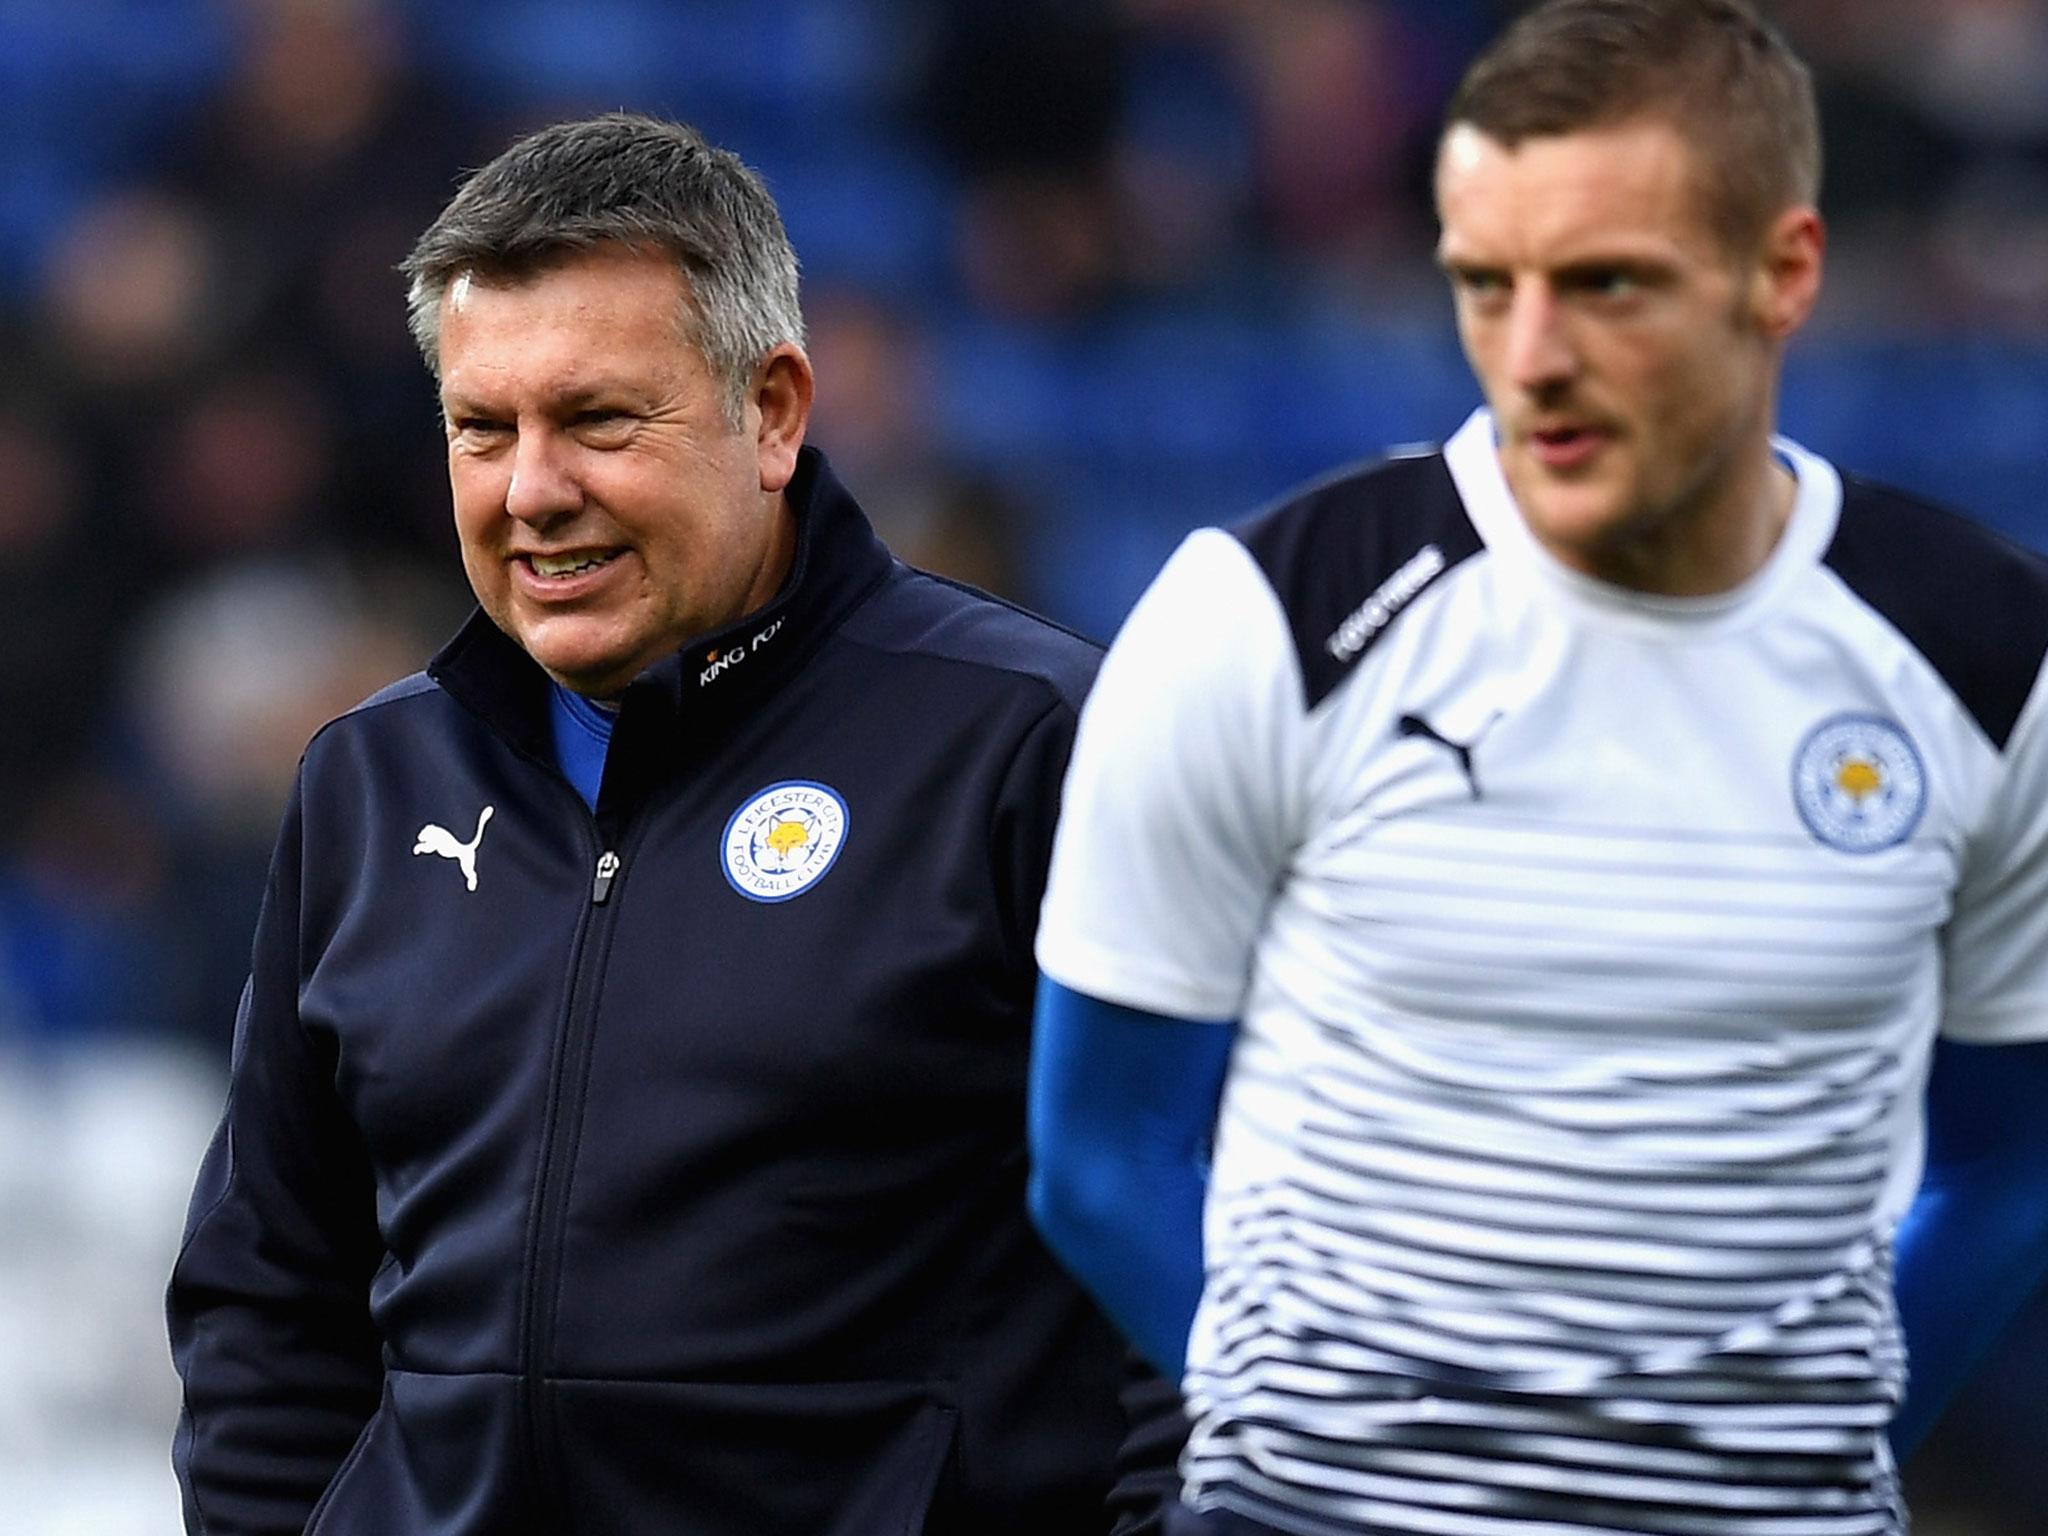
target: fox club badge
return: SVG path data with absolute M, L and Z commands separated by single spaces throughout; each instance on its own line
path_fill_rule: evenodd
M 1904 842 L 1917 827 L 1927 802 L 1927 779 L 1920 755 L 1905 731 L 1889 720 L 1873 715 L 1846 713 L 1827 718 L 1810 732 L 1795 753 L 1792 777 L 1794 803 L 1809 832 L 1824 845 L 1851 854 L 1874 853 Z
M 789 780 L 767 786 L 733 813 L 721 838 L 721 857 L 727 880 L 739 894 L 759 903 L 775 903 L 791 899 L 822 878 L 839 855 L 849 821 L 845 800 L 833 788 L 813 781 Z

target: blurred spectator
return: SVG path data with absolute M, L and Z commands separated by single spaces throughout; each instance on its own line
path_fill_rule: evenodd
M 930 494 L 906 506 L 891 545 L 901 558 L 919 567 L 1026 605 L 1044 607 L 1043 599 L 1032 587 L 1030 575 L 1020 562 L 1019 533 L 1029 523 L 1029 510 L 1016 495 L 986 477 L 967 474 L 939 478 L 928 489 Z
M 2048 334 L 2048 286 L 2040 255 L 2048 236 L 2048 5 L 2026 0 L 1784 0 L 1785 24 L 1814 64 L 1822 101 L 1828 162 L 1824 202 L 1834 221 L 1838 309 L 1861 324 L 1909 328 L 1974 327 Z M 1901 290 L 1920 293 L 1918 308 L 1899 304 Z
M 175 969 L 175 952 L 170 942 L 164 846 L 146 805 L 104 776 L 81 772 L 59 781 L 35 799 L 19 853 L 0 870 L 0 990 L 8 1015 L 0 1032 L 53 1045 L 161 1032 L 165 1025 L 166 980 Z
M 237 559 L 286 553 L 293 548 L 334 538 L 332 492 L 336 477 L 333 408 L 301 368 L 257 364 L 215 379 L 193 379 L 193 389 L 164 427 L 153 457 L 156 469 L 137 514 L 159 581 L 167 581 L 187 571 Z
M 843 288 L 812 289 L 804 295 L 807 347 L 820 376 L 813 416 L 819 436 L 837 463 L 848 464 L 847 477 L 867 486 L 874 478 L 901 476 L 905 467 L 928 456 L 938 438 L 929 415 L 935 384 L 925 335 L 915 318 L 890 301 Z
M 190 201 L 154 187 L 122 188 L 83 208 L 60 240 L 50 263 L 44 310 L 49 363 L 79 391 L 128 392 L 167 385 L 200 361 L 214 341 L 228 300 L 217 232 Z
M 274 562 L 223 566 L 168 597 L 144 624 L 130 659 L 128 688 L 139 765 L 155 788 L 154 813 L 168 845 L 165 908 L 177 963 L 165 968 L 162 1026 L 219 1050 L 227 1040 L 248 962 L 247 939 L 259 904 L 275 831 L 305 744 L 321 724 L 418 667 L 459 616 L 440 590 L 405 574 Z
M 1387 7 L 1348 0 L 1240 0 L 1229 8 L 1232 28 L 1256 105 L 1262 211 L 1271 237 L 1282 245 L 1331 250 L 1355 259 L 1369 254 L 1395 233 L 1412 249 L 1423 220 L 1415 198 L 1416 166 L 1431 157 L 1445 82 L 1413 79 L 1413 53 L 1404 39 L 1401 17 Z
M 85 754 L 117 640 L 115 621 L 121 606 L 117 563 L 104 560 L 87 518 L 85 478 L 51 411 L 26 404 L 18 409 L 0 408 L 0 613 L 5 615 L 9 663 L 0 670 L 0 714 L 12 724 L 0 734 L 0 802 L 21 808 Z M 23 818 L 15 817 L 0 836 L 0 857 L 18 843 Z
M 1084 0 L 970 0 L 934 10 L 937 36 L 922 97 L 936 138 L 954 157 L 966 181 L 959 236 L 966 283 L 974 297 L 1005 313 L 1045 318 L 1087 310 L 1110 294 L 1116 278 L 1118 221 L 1111 151 L 1121 115 L 1127 60 L 1124 33 L 1108 10 Z
M 173 142 L 168 178 L 199 206 L 219 236 L 234 288 L 237 355 L 286 359 L 298 396 L 295 425 L 318 424 L 334 454 L 320 477 L 348 531 L 425 552 L 441 552 L 446 503 L 437 480 L 419 472 L 440 459 L 431 390 L 405 327 L 394 271 L 411 239 L 442 204 L 459 170 L 495 150 L 496 123 L 456 123 L 445 104 L 448 94 L 421 76 L 402 12 L 382 0 L 235 0 L 243 25 L 233 66 L 219 94 Z
M 378 0 L 236 0 L 243 24 L 230 75 L 185 131 L 169 137 L 167 178 L 200 207 L 221 238 L 237 292 L 237 323 L 246 346 L 288 345 L 297 359 L 335 369 L 344 382 L 353 368 L 377 369 L 411 359 L 402 310 L 392 302 L 394 266 L 417 226 L 443 202 L 467 144 L 442 110 L 439 95 L 416 77 L 399 12 Z
M 1030 597 L 1028 574 L 1019 569 L 1019 540 L 1030 520 L 1029 509 L 990 479 L 944 460 L 929 413 L 932 397 L 931 362 L 922 333 L 900 309 L 882 300 L 841 290 L 812 295 L 806 302 L 807 344 L 820 378 L 812 435 L 851 480 L 865 487 L 864 500 L 880 534 L 898 556 L 912 564 L 1017 601 Z

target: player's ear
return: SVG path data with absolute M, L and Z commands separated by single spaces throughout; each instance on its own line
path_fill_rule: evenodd
M 1819 295 L 1826 240 L 1825 226 L 1817 210 L 1805 204 L 1784 209 L 1765 230 L 1753 279 L 1751 309 L 1759 327 L 1770 339 L 1782 341 L 1798 330 L 1810 315 Z
M 814 393 L 814 374 L 805 352 L 792 342 L 785 342 L 772 349 L 756 367 L 746 412 L 747 422 L 754 427 L 762 490 L 773 493 L 783 489 L 793 475 L 798 451 L 804 440 Z

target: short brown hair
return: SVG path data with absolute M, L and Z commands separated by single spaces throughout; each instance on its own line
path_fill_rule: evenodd
M 1511 149 L 1527 138 L 1556 136 L 1649 116 L 1669 120 L 1694 144 L 1706 173 L 1711 218 L 1731 247 L 1747 246 L 1784 207 L 1817 201 L 1821 170 L 1820 132 L 1810 73 L 1779 33 L 1743 0 L 1544 0 L 1513 23 L 1471 66 L 1446 110 L 1446 130 L 1464 123 Z

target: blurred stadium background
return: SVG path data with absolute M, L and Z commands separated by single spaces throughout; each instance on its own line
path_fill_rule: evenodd
M 172 1536 L 178 1527 L 166 1448 L 177 1405 L 157 1311 L 192 1172 L 218 1106 L 229 1030 L 274 820 L 305 737 L 323 719 L 421 661 L 464 612 L 429 382 L 407 343 L 393 266 L 465 169 L 548 117 L 624 105 L 688 118 L 765 170 L 801 252 L 822 394 L 815 432 L 901 553 L 1026 600 L 1104 638 L 1182 530 L 1241 513 L 1328 465 L 1451 430 L 1475 400 L 1429 260 L 1428 164 L 1437 111 L 1466 58 L 1515 6 L 1476 0 L 77 0 L 0 0 L 0 686 L 0 1168 L 0 1529 L 23 1536 Z M 1786 0 L 1775 9 L 1818 68 L 1827 120 L 1833 265 L 1820 323 L 1794 352 L 1783 418 L 1807 444 L 2048 546 L 2048 0 Z M 1910 1475 L 1922 1536 L 2028 1536 L 2048 1528 L 2048 1308 L 2038 1304 Z

